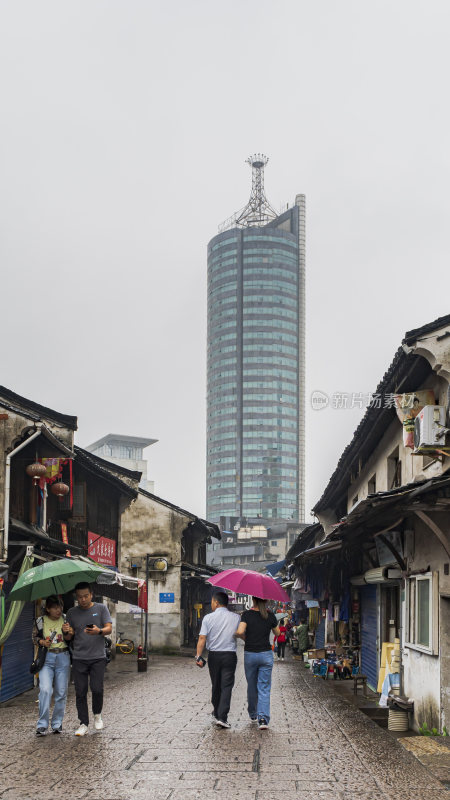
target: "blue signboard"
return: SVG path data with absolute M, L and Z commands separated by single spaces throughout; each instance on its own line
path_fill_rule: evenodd
M 159 602 L 162 603 L 173 603 L 175 602 L 174 597 L 174 593 L 160 593 L 159 596 Z

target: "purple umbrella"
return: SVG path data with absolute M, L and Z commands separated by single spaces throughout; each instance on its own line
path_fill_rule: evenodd
M 290 602 L 290 597 L 282 587 L 278 584 L 276 580 L 269 575 L 264 575 L 253 571 L 241 569 L 228 569 L 206 580 L 212 585 L 227 589 L 239 594 L 251 595 L 263 599 L 284 602 Z

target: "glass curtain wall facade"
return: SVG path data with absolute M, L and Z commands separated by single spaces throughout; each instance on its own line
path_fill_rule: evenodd
M 219 522 L 221 517 L 240 519 L 259 516 L 270 519 L 303 520 L 304 466 L 304 195 L 299 195 L 294 206 L 270 223 L 262 227 L 232 228 L 214 237 L 208 245 L 208 387 L 207 410 L 207 518 Z

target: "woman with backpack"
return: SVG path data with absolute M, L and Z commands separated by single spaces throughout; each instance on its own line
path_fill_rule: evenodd
M 248 712 L 252 722 L 257 722 L 260 729 L 267 729 L 270 721 L 270 697 L 273 662 L 273 653 L 269 639 L 271 631 L 275 636 L 279 636 L 280 632 L 275 615 L 267 609 L 267 601 L 253 596 L 253 608 L 243 613 L 236 634 L 240 638 L 245 641 L 244 654 L 244 666 L 247 683 Z
M 45 610 L 44 615 L 36 619 L 32 636 L 34 645 L 46 648 L 45 662 L 39 673 L 39 718 L 37 723 L 36 736 L 45 735 L 49 726 L 50 706 L 53 691 L 55 696 L 54 706 L 51 721 L 52 732 L 59 735 L 62 731 L 62 726 L 65 710 L 70 669 L 70 656 L 67 637 L 73 635 L 73 630 L 65 620 L 60 602 L 57 597 L 49 597 L 45 602 Z

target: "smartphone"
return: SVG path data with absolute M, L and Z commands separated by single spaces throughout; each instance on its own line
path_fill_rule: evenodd
M 197 663 L 199 663 L 202 667 L 206 664 L 206 660 L 201 656 L 200 656 L 196 658 Z
M 86 625 L 86 628 L 91 629 L 95 626 L 94 625 L 93 623 Z

